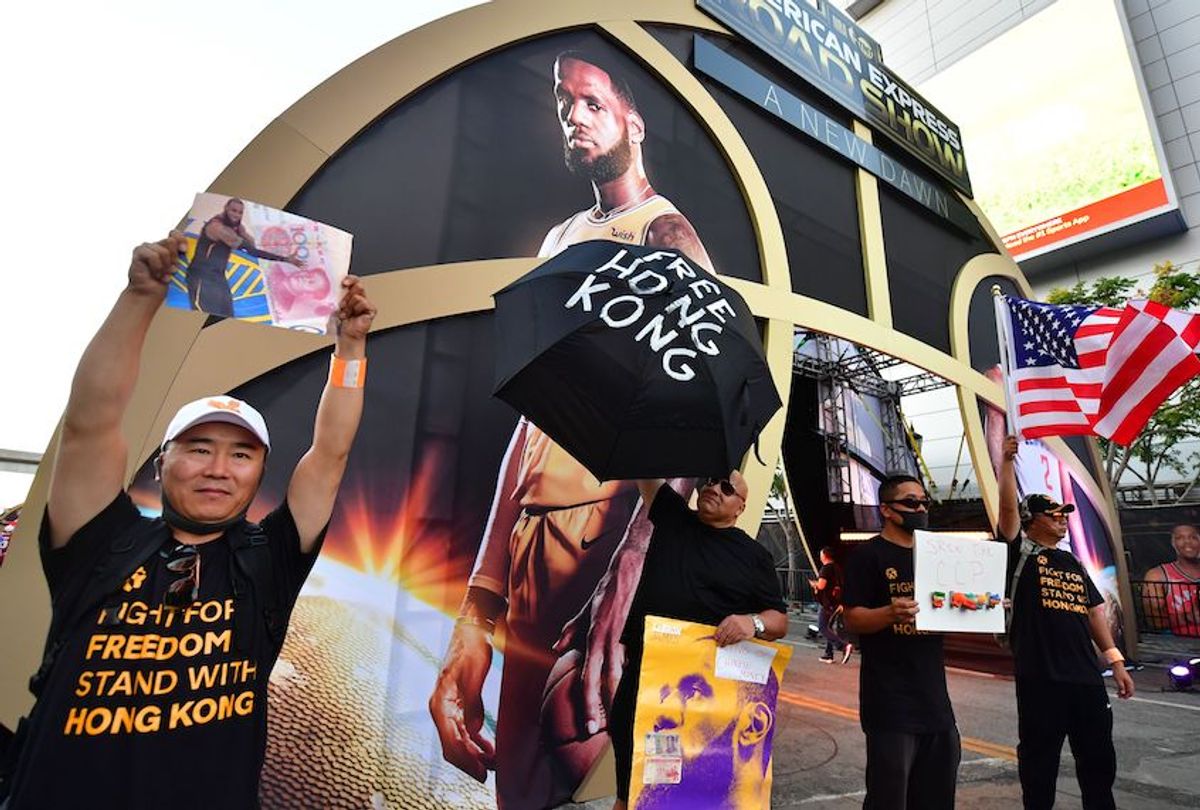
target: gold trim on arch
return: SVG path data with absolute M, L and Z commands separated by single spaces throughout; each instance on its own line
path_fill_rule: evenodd
M 860 166 L 854 169 L 861 248 L 869 318 L 881 326 L 891 328 L 893 324 L 887 263 L 882 222 L 882 214 L 879 190 L 879 179 L 873 174 Z M 869 143 L 873 142 L 871 130 L 860 121 L 854 120 L 853 131 L 856 136 Z

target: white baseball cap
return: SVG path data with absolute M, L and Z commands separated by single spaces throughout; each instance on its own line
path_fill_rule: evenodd
M 160 449 L 189 429 L 200 424 L 215 422 L 229 423 L 245 428 L 257 437 L 269 452 L 270 446 L 269 433 L 264 419 L 260 413 L 246 402 L 227 396 L 212 396 L 199 399 L 182 406 L 175 415 L 167 427 Z

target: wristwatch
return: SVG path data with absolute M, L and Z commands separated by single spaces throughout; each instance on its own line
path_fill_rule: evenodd
M 750 617 L 753 623 L 755 630 L 755 636 L 761 636 L 765 631 L 765 624 L 759 614 L 751 614 Z

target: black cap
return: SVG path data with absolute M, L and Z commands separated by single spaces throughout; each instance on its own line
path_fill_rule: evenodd
M 1020 504 L 1020 516 L 1023 523 L 1029 522 L 1037 514 L 1070 514 L 1076 509 L 1073 504 L 1060 504 L 1044 494 L 1030 494 Z

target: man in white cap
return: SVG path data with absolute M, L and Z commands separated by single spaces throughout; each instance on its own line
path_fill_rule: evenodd
M 185 239 L 173 232 L 168 238 L 135 249 L 126 288 L 80 360 L 66 408 L 40 538 L 42 562 L 54 602 L 44 664 L 30 684 L 39 698 L 20 735 L 20 756 L 9 779 L 10 807 L 256 808 L 259 774 L 265 753 L 268 676 L 279 652 L 290 612 L 321 545 L 362 412 L 366 336 L 375 313 L 358 279 L 347 276 L 337 317 L 337 338 L 330 376 L 317 409 L 312 446 L 294 468 L 284 501 L 258 525 L 244 518 L 262 480 L 271 440 L 264 419 L 252 406 L 228 396 L 210 396 L 183 406 L 167 428 L 156 467 L 162 487 L 163 518 L 143 518 L 124 491 L 128 447 L 120 427 L 136 382 L 143 343 Z

